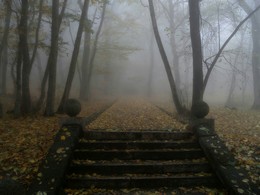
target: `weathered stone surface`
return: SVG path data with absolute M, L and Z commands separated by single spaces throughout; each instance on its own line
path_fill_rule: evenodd
M 215 128 L 215 123 L 214 119 L 199 119 L 195 120 L 191 122 L 191 126 L 194 132 L 198 137 L 207 136 L 212 136 L 216 135 Z
M 207 114 L 208 116 L 209 111 L 209 107 L 207 103 L 203 101 L 201 101 L 199 102 L 194 105 L 193 104 L 192 111 L 192 115 L 198 118 L 204 118 Z
M 37 176 L 31 185 L 27 193 L 29 195 L 40 194 L 59 194 L 64 181 L 64 177 L 72 155 L 74 149 L 80 137 L 80 133 L 82 132 L 81 126 L 73 125 L 75 126 L 63 126 L 57 134 L 55 138 L 54 143 L 51 147 L 46 157 L 43 161 L 38 170 Z
M 25 190 L 23 186 L 19 183 L 18 182 L 11 179 L 5 179 L 0 181 L 0 194 L 3 195 L 23 195 L 25 194 Z
M 70 117 L 74 117 L 78 115 L 80 113 L 81 109 L 81 105 L 79 101 L 75 99 L 71 99 L 67 100 L 65 107 L 65 110 L 66 114 L 70 116 Z

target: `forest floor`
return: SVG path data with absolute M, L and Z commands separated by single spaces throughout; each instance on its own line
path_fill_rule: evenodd
M 41 160 L 44 158 L 53 142 L 53 138 L 59 129 L 59 120 L 65 115 L 58 115 L 54 117 L 44 117 L 40 115 L 36 115 L 15 119 L 10 115 L 6 115 L 0 121 L 0 179 L 10 178 L 18 181 L 27 186 L 29 185 L 36 173 Z M 260 184 L 260 112 L 240 110 L 232 110 L 224 108 L 219 108 L 213 107 L 208 117 L 215 119 L 215 128 L 220 137 L 225 141 L 227 146 L 233 153 L 240 163 L 250 174 L 253 181 Z M 113 106 L 104 113 L 96 120 L 89 125 L 88 128 L 103 128 L 116 130 L 117 129 L 170 129 L 174 128 L 185 129 L 187 125 L 181 123 L 176 119 L 177 117 L 173 118 L 163 112 L 155 106 L 140 98 L 133 99 L 125 99 L 117 102 L 117 106 Z M 79 116 L 87 116 L 99 110 L 108 104 L 108 100 L 97 100 L 82 104 L 82 111 Z M 177 189 L 182 192 L 189 192 L 189 190 L 200 192 L 207 194 L 214 194 L 214 189 L 201 188 L 199 189 L 184 189 Z M 102 194 L 102 191 L 94 191 L 97 189 L 92 189 L 88 192 L 76 192 L 73 194 Z M 168 103 L 158 103 L 157 105 L 166 109 L 174 113 Z M 160 191 L 153 191 L 146 194 L 162 194 Z M 131 194 L 145 194 L 132 191 Z M 117 194 L 112 191 L 105 194 Z M 178 194 L 174 190 L 171 194 Z M 122 117 L 124 118 L 126 122 L 122 122 Z

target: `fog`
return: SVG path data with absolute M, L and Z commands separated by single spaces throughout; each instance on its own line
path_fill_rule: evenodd
M 116 0 L 110 0 L 107 6 L 103 25 L 98 39 L 96 56 L 94 62 L 90 92 L 92 99 L 108 96 L 117 97 L 127 95 L 135 95 L 161 99 L 171 101 L 171 93 L 168 80 L 153 32 L 147 0 L 130 0 L 126 1 Z M 252 51 L 252 42 L 251 23 L 249 19 L 238 31 L 225 48 L 211 74 L 205 91 L 204 100 L 210 104 L 224 106 L 227 100 L 232 80 L 232 74 L 235 74 L 235 86 L 232 95 L 232 103 L 234 107 L 243 108 L 249 108 L 253 102 Z M 157 22 L 164 47 L 175 78 L 174 53 L 178 58 L 180 81 L 178 81 L 179 95 L 183 103 L 190 107 L 192 94 L 192 55 L 189 24 L 189 16 L 188 1 L 173 0 L 173 11 L 169 7 L 169 0 L 154 1 Z M 220 48 L 236 27 L 247 15 L 235 0 L 226 1 L 222 0 L 202 0 L 201 5 L 201 35 L 203 48 L 203 58 L 205 62 L 210 62 Z M 66 81 L 77 32 L 81 10 L 77 2 L 70 0 L 66 9 L 66 16 L 62 23 L 59 41 L 59 50 L 57 66 L 57 82 L 56 93 L 57 99 L 61 98 Z M 33 65 L 30 80 L 31 94 L 36 100 L 39 96 L 41 83 L 48 59 L 49 49 L 43 46 L 38 49 L 36 60 Z M 90 3 L 87 19 L 92 20 L 93 24 L 91 31 L 91 49 L 101 20 L 102 3 Z M 84 34 L 83 34 L 72 88 L 69 97 L 79 98 L 80 85 L 84 46 Z M 42 44 L 50 46 L 51 36 L 51 17 L 44 15 L 40 35 Z M 9 75 L 8 80 L 8 93 L 13 93 L 14 88 L 12 80 Z M 204 62 L 203 66 L 204 75 L 208 68 Z M 253 0 L 248 0 L 249 6 L 254 6 Z M 172 45 L 173 36 L 175 45 Z M 12 59 L 8 60 L 12 63 Z

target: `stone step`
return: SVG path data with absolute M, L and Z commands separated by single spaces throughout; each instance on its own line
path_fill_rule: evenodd
M 114 160 L 112 159 L 129 160 L 137 159 L 144 160 L 169 160 L 190 159 L 198 159 L 204 157 L 204 152 L 200 149 L 190 149 L 188 150 L 75 150 L 73 156 L 74 154 L 74 159 L 82 160 L 86 159 L 93 160 Z
M 163 140 L 155 141 L 157 140 L 151 141 L 145 141 L 147 140 L 142 141 L 140 140 L 136 141 L 132 141 L 128 140 L 129 141 L 115 140 L 108 140 L 110 141 L 101 140 L 95 141 L 97 140 L 81 140 L 77 146 L 78 149 L 85 149 L 83 148 L 90 149 L 105 149 L 107 150 L 112 149 L 116 149 L 120 148 L 121 150 L 138 149 L 182 149 L 200 148 L 199 143 L 194 141 L 195 140 L 185 141 L 181 141 Z
M 167 187 L 171 188 L 180 187 L 188 187 L 201 186 L 216 187 L 220 186 L 218 178 L 213 174 L 210 166 L 205 157 L 205 155 L 194 136 L 191 132 L 183 131 L 123 131 L 101 130 L 87 130 L 74 151 L 73 158 L 67 173 L 65 188 L 75 189 L 100 188 L 110 189 L 131 188 L 156 188 Z
M 84 138 L 88 140 L 129 140 L 133 141 L 140 140 L 181 140 L 190 139 L 193 135 L 193 133 L 186 131 L 145 131 L 147 130 L 141 131 L 121 131 L 91 130 L 86 130 L 84 134 Z
M 151 189 L 165 187 L 172 187 L 170 188 L 179 187 L 193 187 L 198 186 L 217 187 L 220 185 L 218 180 L 215 176 L 211 175 L 200 176 L 188 175 L 173 176 L 165 175 L 157 175 L 153 176 L 150 175 L 146 176 L 126 176 L 116 177 L 112 176 L 102 177 L 96 176 L 98 177 L 90 176 L 92 177 L 84 176 L 76 178 L 69 178 L 65 184 L 66 188 L 73 189 L 96 188 L 114 189 L 127 188 L 149 188 Z
M 119 162 L 103 162 L 98 161 L 94 163 L 83 163 L 73 162 L 69 169 L 68 174 L 92 174 L 113 175 L 128 174 L 126 173 L 133 174 L 165 174 L 188 173 L 212 172 L 210 165 L 206 162 L 173 162 L 158 161 L 148 162 L 144 161 L 140 162 L 141 161 L 133 162 L 135 161 L 127 162 L 129 161 Z

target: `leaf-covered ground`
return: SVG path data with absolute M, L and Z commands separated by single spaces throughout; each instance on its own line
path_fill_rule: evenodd
M 128 99 L 130 98 L 125 98 L 120 100 L 113 105 L 110 109 L 105 112 L 96 120 L 89 125 L 88 128 L 93 129 L 105 129 L 138 130 L 155 130 L 162 129 L 166 130 L 177 129 L 183 130 L 186 126 L 176 120 L 163 112 L 158 108 L 150 103 L 146 100 L 140 98 Z
M 22 183 L 26 186 L 31 182 L 39 164 L 46 154 L 53 141 L 55 135 L 59 128 L 59 121 L 62 116 L 48 117 L 37 116 L 15 119 L 8 115 L 0 120 L 0 179 L 7 178 L 12 178 Z M 212 108 L 209 117 L 215 118 L 216 132 L 226 141 L 227 145 L 239 161 L 250 173 L 253 180 L 260 183 L 260 112 L 232 110 L 223 108 Z M 174 128 L 184 129 L 186 125 L 184 125 L 163 112 L 155 106 L 148 103 L 144 100 L 139 98 L 137 99 L 127 99 L 121 100 L 104 113 L 95 121 L 88 126 L 88 128 L 97 129 L 99 128 L 116 130 L 117 129 L 161 129 L 170 130 Z M 178 194 L 185 193 L 191 190 L 193 192 L 202 192 L 206 194 L 214 194 L 214 189 L 208 189 L 204 188 L 196 189 L 187 189 L 184 188 L 169 192 L 163 189 L 159 190 L 154 190 L 140 192 L 140 190 L 134 189 L 130 192 L 126 190 L 120 192 L 110 191 L 105 192 L 99 189 L 90 189 L 89 191 L 67 192 L 70 194 L 157 194 Z M 79 116 L 87 116 L 101 109 L 108 104 L 106 100 L 102 101 L 101 100 L 93 102 L 82 104 L 83 110 Z M 172 111 L 173 106 L 168 104 L 162 105 L 158 105 Z
M 215 118 L 215 128 L 219 136 L 225 141 L 228 148 L 232 151 L 236 158 L 247 171 L 249 172 L 252 179 L 254 181 L 260 185 L 260 112 L 258 111 L 246 110 L 248 111 L 232 110 L 225 108 L 213 108 L 210 113 L 209 117 Z
M 44 117 L 40 115 L 35 115 L 26 117 L 18 118 L 14 118 L 10 115 L 6 114 L 4 118 L 0 119 L 0 180 L 5 178 L 9 178 L 17 180 L 26 186 L 31 182 L 37 171 L 39 165 L 42 159 L 44 158 L 53 142 L 53 138 L 59 129 L 59 122 L 61 118 L 65 117 L 65 115 L 57 115 L 54 117 Z M 79 116 L 88 116 L 97 111 L 98 111 L 108 104 L 108 100 L 100 100 L 94 102 L 82 103 L 82 111 Z

